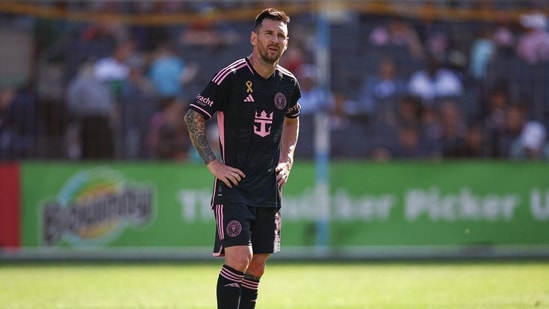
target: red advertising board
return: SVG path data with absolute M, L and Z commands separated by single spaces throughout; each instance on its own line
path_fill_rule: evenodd
M 20 243 L 20 181 L 19 164 L 0 164 L 0 247 L 7 248 L 19 247 Z

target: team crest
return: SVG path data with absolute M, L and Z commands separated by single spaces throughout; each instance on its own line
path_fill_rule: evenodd
M 242 230 L 242 226 L 240 222 L 236 220 L 234 220 L 229 222 L 226 228 L 227 234 L 228 236 L 232 237 L 236 237 L 240 234 Z
M 286 98 L 284 94 L 280 92 L 279 92 L 277 93 L 276 94 L 274 100 L 275 107 L 281 110 L 285 108 L 287 104 L 287 102 Z

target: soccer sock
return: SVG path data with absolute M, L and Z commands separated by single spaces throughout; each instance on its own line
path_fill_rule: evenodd
M 242 286 L 241 295 L 241 300 L 239 309 L 251 309 L 255 308 L 256 302 L 258 297 L 259 279 L 250 275 L 245 274 L 241 286 Z
M 245 274 L 226 265 L 223 265 L 218 277 L 217 286 L 217 303 L 218 309 L 235 309 L 239 308 L 239 304 L 241 295 L 241 283 Z

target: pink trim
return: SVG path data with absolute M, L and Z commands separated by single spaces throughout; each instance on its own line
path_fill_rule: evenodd
M 224 239 L 224 235 L 223 218 L 223 204 L 217 204 L 215 207 L 216 217 L 216 221 L 218 236 L 219 239 L 222 240 Z
M 207 115 L 208 115 L 209 119 L 210 118 L 213 116 L 205 110 L 199 106 L 193 103 L 192 103 L 189 105 L 201 111 Z
M 210 209 L 214 209 L 215 205 L 214 202 L 215 198 L 215 193 L 217 190 L 217 177 L 214 177 L 214 183 L 211 198 L 210 205 Z
M 224 255 L 224 250 L 223 246 L 220 246 L 220 248 L 218 252 L 214 252 L 212 255 L 212 256 L 217 257 L 223 257 Z
M 222 151 L 223 163 L 225 160 L 224 161 L 225 155 L 225 139 L 224 120 L 224 113 L 221 111 L 220 110 L 217 114 L 217 122 L 219 134 L 219 138 L 221 146 Z
M 291 77 L 295 78 L 295 75 L 290 71 L 283 67 L 279 65 L 277 65 L 277 69 L 282 73 L 285 75 L 287 75 Z
M 244 278 L 241 283 L 242 287 L 252 290 L 258 290 L 259 288 L 259 282 L 257 281 L 252 280 L 245 278 Z
M 235 72 L 245 66 L 247 66 L 245 59 L 239 59 L 228 66 L 224 68 L 217 73 L 212 80 L 212 82 L 217 83 L 215 84 L 220 85 L 228 75 Z
M 221 272 L 220 270 L 220 275 L 225 278 L 231 281 L 236 282 L 242 282 L 243 278 L 244 278 L 244 274 L 240 273 L 236 273 L 226 267 L 222 267 Z

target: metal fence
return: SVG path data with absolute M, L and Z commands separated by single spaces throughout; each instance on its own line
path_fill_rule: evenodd
M 324 7 L 317 2 L 302 1 L 295 3 L 280 1 L 279 6 L 291 14 L 290 47 L 281 62 L 299 77 L 304 93 L 310 94 L 306 80 L 311 77 L 314 90 L 315 30 L 318 15 L 330 11 L 330 93 L 323 102 L 303 102 L 330 108 L 331 159 L 397 160 L 402 159 L 536 159 L 548 157 L 546 130 L 549 119 L 549 48 L 544 47 L 547 25 L 543 10 L 548 1 L 408 1 L 330 2 Z M 31 2 L 5 2 L 0 5 L 0 78 L 0 160 L 50 159 L 57 160 L 198 160 L 189 142 L 181 116 L 187 104 L 222 66 L 250 52 L 249 35 L 250 23 L 258 9 L 256 2 L 211 3 L 166 1 L 146 2 Z M 172 64 L 182 61 L 188 79 L 175 90 L 167 89 L 168 76 L 155 80 L 152 72 L 170 51 Z M 306 160 L 314 157 L 314 113 L 303 112 L 297 156 Z M 531 57 L 519 47 L 525 39 L 525 49 L 535 49 L 535 43 L 525 37 L 533 33 L 541 40 L 540 49 Z M 435 66 L 440 67 L 438 85 L 426 72 Z M 113 57 L 124 59 L 121 63 L 112 62 Z

